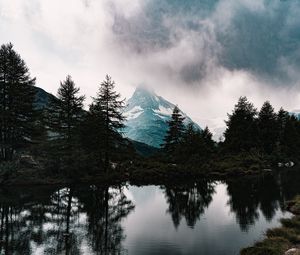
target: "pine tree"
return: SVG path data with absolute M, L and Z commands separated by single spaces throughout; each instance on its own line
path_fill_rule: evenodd
M 278 140 L 281 141 L 283 136 L 284 131 L 286 124 L 289 119 L 289 117 L 290 117 L 288 112 L 286 111 L 281 107 L 277 115 L 277 124 L 278 128 L 279 136 Z
M 278 127 L 277 116 L 272 106 L 269 101 L 266 101 L 263 105 L 258 115 L 258 119 L 259 137 L 261 145 L 263 149 L 267 154 L 271 154 L 274 150 L 276 146 L 276 142 L 278 141 L 279 129 Z
M 110 76 L 106 75 L 105 80 L 101 84 L 96 98 L 93 99 L 93 103 L 98 109 L 102 114 L 104 127 L 103 128 L 104 134 L 103 138 L 104 152 L 104 159 L 106 172 L 108 170 L 109 164 L 110 159 L 112 154 L 116 151 L 118 144 L 122 139 L 120 131 L 124 126 L 125 117 L 123 116 L 124 100 L 120 100 L 120 94 L 115 91 L 115 83 Z
M 78 144 L 79 128 L 84 116 L 83 106 L 84 96 L 79 96 L 78 94 L 80 89 L 76 87 L 74 82 L 69 74 L 65 81 L 61 82 L 57 94 L 57 98 L 51 98 L 49 106 L 47 110 L 46 122 L 50 132 L 50 140 L 49 145 L 51 145 L 48 150 L 49 156 L 49 160 L 52 156 L 56 166 L 61 170 L 67 170 L 67 175 L 72 173 L 68 171 L 76 164 L 74 159 L 79 160 L 77 153 Z
M 290 117 L 288 112 L 286 111 L 281 107 L 277 114 L 277 118 L 278 136 L 276 142 L 277 142 L 276 151 L 279 157 L 283 156 L 283 154 L 286 154 L 286 145 L 285 138 L 284 138 L 286 135 L 286 126 L 289 121 Z
M 31 141 L 32 143 L 36 119 L 36 113 L 33 105 L 35 94 L 34 90 L 35 78 L 31 78 L 30 75 L 29 70 L 24 61 L 17 52 L 13 49 L 13 45 L 11 43 L 1 46 L 0 51 L 0 160 L 11 160 L 14 154 L 18 149 L 23 148 Z
M 83 147 L 86 151 L 88 153 L 92 155 L 94 159 L 98 161 L 97 163 L 102 161 L 104 155 L 105 147 L 104 149 L 105 132 L 104 128 L 105 124 L 103 112 L 101 105 L 92 103 L 89 108 L 89 110 L 86 115 L 81 127 L 81 140 Z
M 199 130 L 194 127 L 193 123 L 189 123 L 186 128 L 183 134 L 183 137 L 180 143 L 179 150 L 178 148 L 176 154 L 179 159 L 184 162 L 188 162 L 191 164 L 197 164 L 200 162 L 207 161 L 211 157 L 212 153 L 216 150 L 215 143 L 212 139 L 212 134 L 207 127 L 203 130 Z
M 168 129 L 165 137 L 163 146 L 164 150 L 168 153 L 174 153 L 176 148 L 179 144 L 183 136 L 184 130 L 185 129 L 183 121 L 185 119 L 180 112 L 179 107 L 175 106 L 172 113 L 171 118 L 168 122 Z
M 207 145 L 211 145 L 215 143 L 213 142 L 212 138 L 213 134 L 212 134 L 207 126 L 206 126 L 204 130 L 201 133 L 203 139 L 206 143 Z
M 257 125 L 255 117 L 257 116 L 257 111 L 253 104 L 249 102 L 246 97 L 240 97 L 237 104 L 235 106 L 234 110 L 232 114 L 228 114 L 228 121 L 226 121 L 227 128 L 224 133 L 225 139 L 224 144 L 226 152 L 238 152 L 243 150 L 246 151 L 252 148 L 257 148 L 259 140 L 258 139 L 258 134 Z
M 299 157 L 300 149 L 300 124 L 298 119 L 293 115 L 285 115 L 285 123 L 280 138 L 280 149 L 281 155 L 279 156 L 288 157 L 293 157 L 290 159 L 295 160 L 295 158 Z
M 216 149 L 216 145 L 214 141 L 213 140 L 213 135 L 210 131 L 208 127 L 206 126 L 204 130 L 202 131 L 201 132 L 201 136 L 205 145 L 205 147 L 207 154 L 213 153 Z

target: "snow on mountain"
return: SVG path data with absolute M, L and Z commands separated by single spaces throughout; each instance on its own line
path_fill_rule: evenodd
M 132 97 L 128 100 L 126 108 L 124 110 L 124 115 L 127 119 L 125 124 L 124 135 L 129 138 L 155 147 L 160 147 L 163 142 L 164 137 L 168 128 L 167 122 L 170 118 L 173 111 L 175 105 L 166 100 L 160 96 L 156 95 L 154 91 L 148 88 L 140 86 L 135 91 Z M 198 125 L 191 120 L 185 113 L 181 112 L 181 113 L 185 118 L 184 122 L 187 126 L 188 123 L 194 123 L 196 128 L 201 129 Z
M 293 115 L 300 120 L 300 110 L 296 109 L 298 110 L 294 110 L 290 112 L 290 115 Z

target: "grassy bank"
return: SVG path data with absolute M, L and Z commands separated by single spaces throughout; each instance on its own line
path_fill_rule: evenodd
M 263 158 L 254 155 L 244 154 L 239 155 L 231 156 L 219 157 L 205 163 L 198 162 L 196 163 L 177 164 L 159 161 L 154 158 L 135 158 L 131 160 L 125 160 L 121 162 L 111 164 L 111 168 L 106 171 L 97 169 L 97 166 L 90 166 L 84 162 L 81 167 L 77 163 L 78 168 L 60 169 L 53 167 L 49 170 L 41 160 L 36 160 L 31 157 L 20 159 L 13 162 L 0 164 L 0 185 L 40 185 L 59 184 L 82 183 L 107 183 L 112 184 L 124 182 L 130 182 L 136 184 L 160 184 L 165 182 L 187 180 L 197 178 L 208 178 L 221 179 L 248 176 L 271 172 L 270 167 Z
M 287 209 L 295 215 L 295 216 L 290 219 L 282 219 L 281 222 L 282 226 L 274 229 L 269 229 L 266 233 L 266 238 L 262 241 L 255 243 L 254 246 L 243 249 L 240 254 L 243 255 L 284 255 L 289 249 L 296 248 L 288 255 L 300 255 L 300 196 L 297 196 L 294 200 L 287 203 Z

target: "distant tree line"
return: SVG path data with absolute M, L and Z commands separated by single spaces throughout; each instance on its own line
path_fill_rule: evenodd
M 172 113 L 171 118 L 168 122 L 168 129 L 162 146 L 164 154 L 167 160 L 171 160 L 175 163 L 189 163 L 191 164 L 202 163 L 208 160 L 213 153 L 216 152 L 217 147 L 215 143 L 212 138 L 212 134 L 207 127 L 203 130 L 197 129 L 193 123 L 185 123 L 185 119 L 180 112 L 179 108 L 175 106 Z
M 98 92 L 87 110 L 84 107 L 85 96 L 80 95 L 80 90 L 69 75 L 60 84 L 56 97 L 51 97 L 49 104 L 46 108 L 41 109 L 35 105 L 35 78 L 32 78 L 24 61 L 14 49 L 11 43 L 1 46 L 0 51 L 0 162 L 13 160 L 16 155 L 30 151 L 35 151 L 38 156 L 43 159 L 46 166 L 58 172 L 63 172 L 73 176 L 75 169 L 84 169 L 88 171 L 106 171 L 112 167 L 113 162 L 132 158 L 136 156 L 133 146 L 129 140 L 124 138 L 121 131 L 124 127 L 124 118 L 123 113 L 124 101 L 115 90 L 115 83 L 108 74 L 99 86 Z M 246 97 L 241 97 L 226 121 L 226 130 L 224 134 L 224 141 L 217 143 L 213 141 L 212 134 L 207 127 L 201 130 L 185 120 L 177 106 L 174 109 L 168 124 L 168 128 L 161 151 L 155 159 L 167 162 L 189 165 L 202 165 L 221 155 L 232 155 L 254 151 L 275 160 L 282 158 L 297 159 L 300 151 L 300 121 L 295 117 L 281 108 L 277 114 L 270 103 L 266 100 L 259 112 Z
M 170 121 L 168 122 L 169 128 L 164 140 L 163 149 L 168 159 L 179 163 L 202 163 L 216 156 L 216 154 L 231 155 L 254 152 L 267 157 L 271 157 L 271 160 L 296 160 L 299 158 L 300 146 L 300 120 L 294 115 L 289 113 L 282 108 L 276 113 L 269 101 L 265 101 L 259 112 L 254 106 L 246 97 L 240 97 L 231 114 L 228 114 L 228 120 L 225 122 L 227 127 L 224 133 L 224 141 L 217 144 L 212 140 L 212 134 L 207 127 L 203 130 L 196 129 L 192 123 L 184 125 L 184 118 L 177 107 L 175 107 Z
M 226 122 L 227 128 L 224 134 L 225 141 L 220 146 L 222 153 L 232 153 L 245 152 L 253 150 L 258 151 L 266 155 L 271 155 L 277 159 L 284 158 L 296 159 L 299 158 L 300 142 L 300 122 L 295 115 L 289 113 L 282 108 L 276 113 L 269 101 L 265 101 L 259 112 L 254 106 L 246 97 L 240 97 L 232 113 L 233 114 L 228 114 L 228 119 Z

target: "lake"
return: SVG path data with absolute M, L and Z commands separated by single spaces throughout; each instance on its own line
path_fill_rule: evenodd
M 124 254 L 143 255 L 154 254 L 159 255 L 178 254 L 230 255 L 239 254 L 239 250 L 262 238 L 265 231 L 269 228 L 279 226 L 281 218 L 292 217 L 284 208 L 285 202 L 300 192 L 300 176 L 299 171 L 291 171 L 287 173 L 275 173 L 271 175 L 226 181 L 197 180 L 175 184 L 141 186 L 125 185 L 106 187 L 94 184 L 68 187 L 46 187 L 0 188 L 0 254 Z

